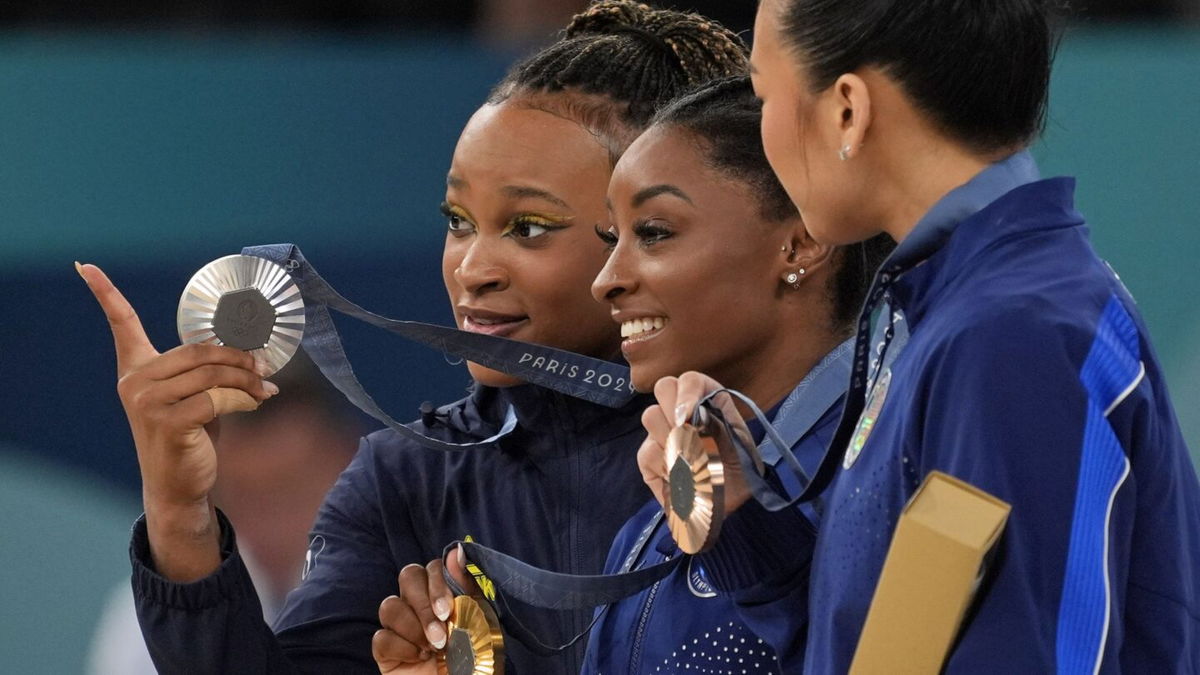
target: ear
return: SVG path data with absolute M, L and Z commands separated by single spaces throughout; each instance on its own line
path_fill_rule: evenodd
M 841 159 L 849 159 L 855 156 L 862 146 L 872 121 L 872 102 L 869 88 L 865 80 L 855 73 L 847 73 L 840 76 L 835 82 L 832 88 L 833 98 L 839 134 L 839 154 L 843 149 L 846 155 Z
M 784 272 L 794 272 L 801 268 L 805 270 L 804 276 L 810 276 L 830 263 L 835 247 L 816 242 L 810 235 L 801 218 L 792 219 L 793 225 L 789 228 L 790 238 L 786 246 L 787 250 L 783 256 L 782 268 Z

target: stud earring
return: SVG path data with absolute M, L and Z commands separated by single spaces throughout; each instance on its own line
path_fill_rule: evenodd
M 805 275 L 806 271 L 805 269 L 801 267 L 795 272 L 785 275 L 784 279 L 787 284 L 791 285 L 793 289 L 799 289 L 801 278 Z
M 838 154 L 841 161 L 845 161 L 848 159 L 851 148 L 849 144 L 846 144 L 841 147 Z

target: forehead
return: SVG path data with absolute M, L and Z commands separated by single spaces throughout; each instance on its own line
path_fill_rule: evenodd
M 778 0 L 762 0 L 759 4 L 753 29 L 753 38 L 751 54 L 752 65 L 758 69 L 760 61 L 775 57 L 780 50 L 779 20 L 782 9 L 779 5 Z
M 610 201 L 614 207 L 626 207 L 639 190 L 652 186 L 668 184 L 679 188 L 690 196 L 697 208 L 703 211 L 724 211 L 756 204 L 746 184 L 713 168 L 703 141 L 687 130 L 677 126 L 662 125 L 652 127 L 636 139 L 619 161 L 614 170 L 609 192 Z
M 577 123 L 543 111 L 506 103 L 484 105 L 469 120 L 460 137 L 452 161 L 451 172 L 455 177 L 471 182 L 496 180 L 505 183 L 559 185 L 566 183 L 585 184 L 592 180 L 601 192 L 608 178 L 610 168 L 607 150 L 594 136 Z

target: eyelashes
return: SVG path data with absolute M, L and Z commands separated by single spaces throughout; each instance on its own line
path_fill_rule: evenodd
M 546 235 L 569 226 L 567 222 L 568 218 L 543 216 L 534 214 L 521 214 L 510 219 L 504 226 L 499 235 L 529 245 L 539 243 Z M 447 229 L 454 237 L 463 237 L 475 232 L 477 228 L 470 215 L 465 209 L 447 202 L 442 202 L 438 208 L 447 221 Z
M 598 238 L 605 244 L 607 248 L 611 249 L 615 247 L 618 241 L 618 237 L 615 232 L 615 227 L 610 226 L 608 230 L 601 230 L 599 224 L 596 224 L 593 228 Z
M 648 247 L 673 237 L 675 232 L 661 220 L 645 219 L 635 223 L 631 229 L 633 235 L 641 246 Z M 594 232 L 609 249 L 615 248 L 619 240 L 615 227 L 610 226 L 608 230 L 601 230 L 599 225 L 595 225 Z

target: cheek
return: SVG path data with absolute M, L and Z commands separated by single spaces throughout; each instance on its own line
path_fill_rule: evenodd
M 457 269 L 462 262 L 463 254 L 455 240 L 448 235 L 443 247 L 442 266 L 443 281 L 447 291 L 453 296 L 453 293 L 459 286 L 454 274 Z
M 779 180 L 794 203 L 800 204 L 804 193 L 806 173 L 804 169 L 804 146 L 798 134 L 799 128 L 795 118 L 796 110 L 769 104 L 764 107 L 762 121 L 762 137 L 764 149 L 768 161 Z

